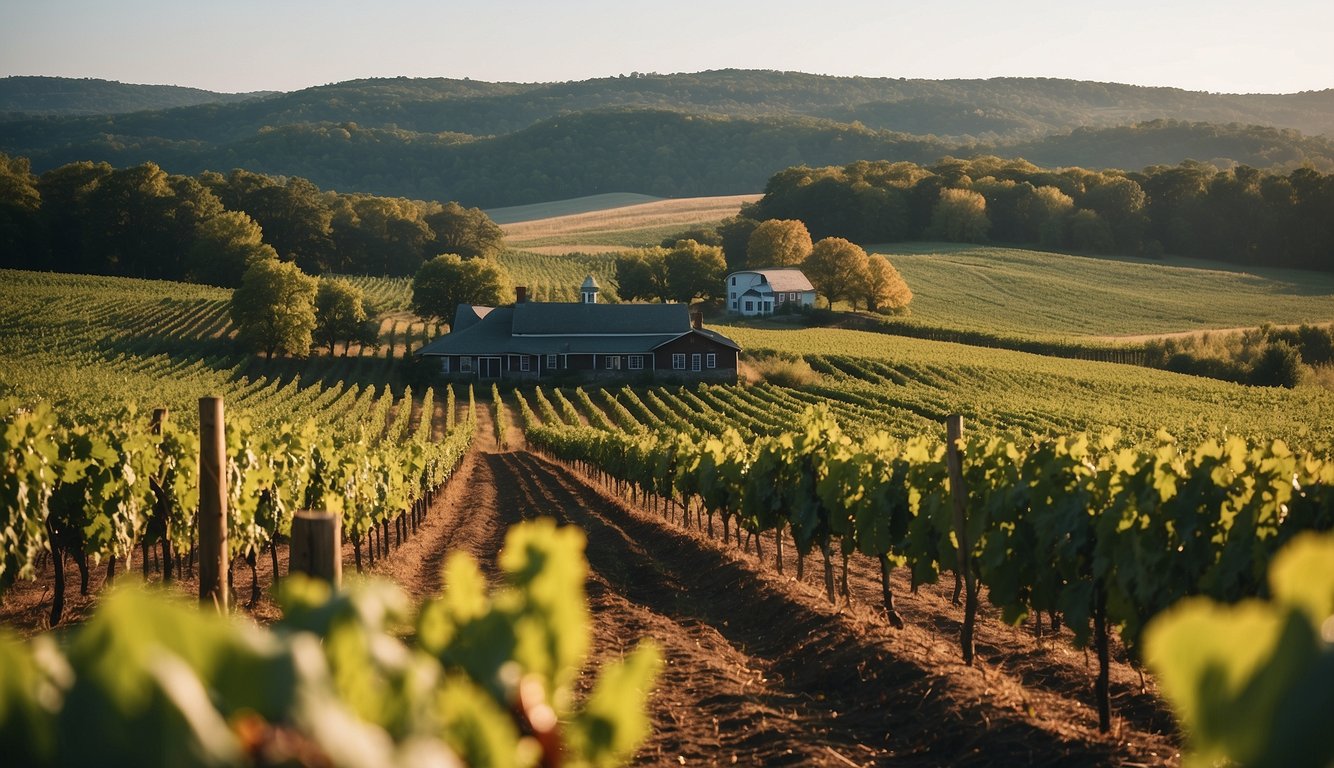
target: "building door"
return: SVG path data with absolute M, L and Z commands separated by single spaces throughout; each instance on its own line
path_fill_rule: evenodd
M 498 357 L 479 357 L 478 362 L 479 379 L 500 379 L 502 370 L 502 358 Z

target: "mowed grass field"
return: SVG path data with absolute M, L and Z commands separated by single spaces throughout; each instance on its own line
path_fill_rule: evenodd
M 1276 324 L 1323 323 L 1334 321 L 1334 275 L 1294 270 L 1242 268 L 1219 263 L 1186 260 L 1150 261 L 1139 259 L 1095 258 L 1016 249 L 945 244 L 895 244 L 870 247 L 867 251 L 887 255 L 914 291 L 909 320 L 921 325 L 1035 338 L 1085 338 L 1102 341 L 1123 337 Z

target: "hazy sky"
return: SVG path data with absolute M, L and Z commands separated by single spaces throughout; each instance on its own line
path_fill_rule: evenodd
M 724 68 L 780 69 L 826 74 L 929 78 L 1040 76 L 1172 86 L 1218 92 L 1288 92 L 1334 88 L 1334 1 L 1133 0 L 1101 2 L 830 0 L 739 2 L 692 0 L 578 0 L 574 2 L 518 0 L 357 0 L 237 0 L 205 3 L 194 0 L 3 0 L 0 10 L 0 76 L 21 74 L 103 78 L 125 82 L 186 85 L 220 91 L 284 90 L 371 76 L 433 76 L 528 82 L 574 80 L 633 72 L 687 72 Z

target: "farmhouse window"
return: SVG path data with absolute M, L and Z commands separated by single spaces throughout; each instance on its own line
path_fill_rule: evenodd
M 737 309 L 739 301 L 735 300 L 731 302 L 731 307 L 733 310 Z
M 618 355 L 608 355 L 606 358 L 606 369 L 611 370 L 621 370 L 621 357 Z
M 702 355 L 699 353 L 695 353 L 691 355 L 691 370 L 697 372 L 701 370 Z
M 675 370 L 684 370 L 686 367 L 686 355 L 683 353 L 672 354 L 672 368 Z
M 734 277 L 731 277 L 731 285 L 734 286 L 737 284 L 737 280 L 736 276 L 732 276 Z
M 745 304 L 744 309 L 746 312 L 750 312 L 754 311 L 754 302 L 751 300 L 746 300 L 744 304 Z
M 546 357 L 546 369 L 558 369 L 558 355 L 552 354 L 548 354 Z
M 520 356 L 520 371 L 524 372 L 528 372 L 530 369 L 530 359 L 528 355 Z
M 781 293 L 779 293 L 776 298 L 779 303 L 783 303 L 785 299 L 785 294 Z
M 631 370 L 642 370 L 643 366 L 643 355 L 632 355 L 628 357 L 628 368 Z
M 441 358 L 441 365 L 440 372 L 444 374 L 450 373 L 450 359 L 446 356 Z
M 473 358 L 465 356 L 459 358 L 459 373 L 473 373 Z
M 796 292 L 791 292 L 789 295 L 790 300 L 795 301 L 797 300 L 798 296 Z
M 706 356 L 706 367 L 709 369 L 713 369 L 717 367 L 717 357 L 716 353 L 708 353 Z

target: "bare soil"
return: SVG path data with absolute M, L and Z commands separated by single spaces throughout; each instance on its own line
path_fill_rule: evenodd
M 892 629 L 881 613 L 878 563 L 855 556 L 849 563 L 849 596 L 833 606 L 825 599 L 821 558 L 807 557 L 804 580 L 796 580 L 795 548 L 787 541 L 782 576 L 775 571 L 773 537 L 766 534 L 762 559 L 722 540 L 718 521 L 713 533 L 680 525 L 680 507 L 639 504 L 580 472 L 524 449 L 521 436 L 510 432 L 511 452 L 496 451 L 489 408 L 479 406 L 476 444 L 446 488 L 436 496 L 425 524 L 371 571 L 396 580 L 418 600 L 438 591 L 441 562 L 449 551 L 468 551 L 497 579 L 496 556 L 508 525 L 543 515 L 585 530 L 590 571 L 586 586 L 594 623 L 594 656 L 580 688 L 587 689 L 595 664 L 619 658 L 643 638 L 657 643 L 667 663 L 651 700 L 654 734 L 636 757 L 641 765 L 1171 765 L 1180 761 L 1171 719 L 1151 687 L 1141 692 L 1139 674 L 1121 659 L 1113 665 L 1114 729 L 1108 736 L 1098 734 L 1092 692 L 1096 664 L 1069 645 L 1069 635 L 1037 639 L 1032 627 L 1010 628 L 985 609 L 977 630 L 977 666 L 963 666 L 956 640 L 962 611 L 951 604 L 948 582 L 910 594 L 904 573 L 895 574 L 894 587 L 906 628 Z M 49 579 L 19 585 L 0 608 L 0 622 L 28 633 L 40 631 L 49 602 Z M 77 622 L 97 599 L 96 578 L 92 598 L 69 597 L 68 616 Z M 266 598 L 250 611 L 262 622 L 277 614 Z M 267 552 L 259 567 L 261 585 L 270 582 Z M 249 571 L 236 575 L 243 597 L 248 597 Z

